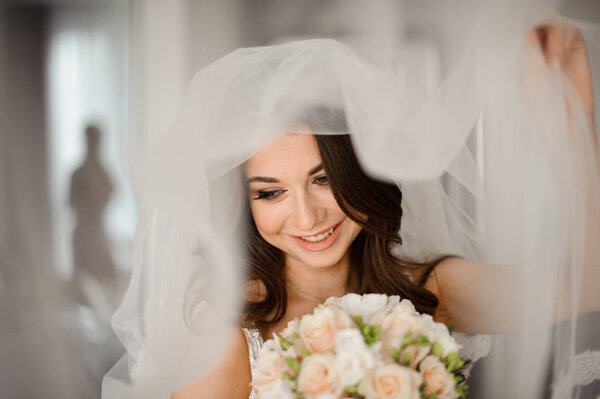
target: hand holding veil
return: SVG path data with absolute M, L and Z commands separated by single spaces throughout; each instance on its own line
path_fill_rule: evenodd
M 579 94 L 563 70 L 547 66 L 540 51 L 522 51 L 525 34 L 553 14 L 553 5 L 535 1 L 516 16 L 508 1 L 506 6 L 492 3 L 482 7 L 459 61 L 452 65 L 435 96 L 425 96 L 391 74 L 360 59 L 352 50 L 332 40 L 310 40 L 275 46 L 240 49 L 207 66 L 194 77 L 169 134 L 156 143 L 155 150 L 138 158 L 145 173 L 137 183 L 142 201 L 132 280 L 123 304 L 113 318 L 114 328 L 129 353 L 105 379 L 103 398 L 165 397 L 210 371 L 217 364 L 227 344 L 227 329 L 236 323 L 243 284 L 244 193 L 239 167 L 254 153 L 301 122 L 308 122 L 314 134 L 351 134 L 354 147 L 366 171 L 397 182 L 403 190 L 404 214 L 399 255 L 423 261 L 440 254 L 452 254 L 484 263 L 509 278 L 485 284 L 490 308 L 504 308 L 510 320 L 492 358 L 486 381 L 498 397 L 537 397 L 544 388 L 547 363 L 551 358 L 555 397 L 568 397 L 585 381 L 580 372 L 581 353 L 600 344 L 598 338 L 582 339 L 580 313 L 600 309 L 600 299 L 594 290 L 600 271 L 600 247 L 592 240 L 600 238 L 600 179 L 592 131 Z M 551 324 L 569 319 L 565 333 L 552 335 Z M 493 325 L 497 315 L 491 314 L 480 323 Z M 507 297 L 499 292 L 511 292 L 509 304 L 498 302 Z M 463 288 L 481 292 L 481 285 Z

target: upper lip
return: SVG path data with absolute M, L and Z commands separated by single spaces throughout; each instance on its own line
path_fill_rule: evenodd
M 338 222 L 333 225 L 319 232 L 313 234 L 303 235 L 298 235 L 295 237 L 311 237 L 319 235 L 324 233 L 328 231 L 332 228 L 337 226 L 342 222 Z

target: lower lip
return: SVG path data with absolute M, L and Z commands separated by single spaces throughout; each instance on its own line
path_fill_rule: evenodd
M 302 247 L 307 250 L 316 252 L 325 250 L 332 246 L 337 238 L 340 232 L 343 223 L 339 223 L 341 224 L 336 225 L 334 231 L 326 239 L 316 242 L 310 242 L 306 241 L 299 237 L 293 236 L 294 240 Z

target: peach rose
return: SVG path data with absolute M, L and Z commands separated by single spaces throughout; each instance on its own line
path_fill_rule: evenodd
M 403 360 L 407 353 L 410 357 L 408 367 L 416 371 L 418 364 L 431 352 L 431 347 L 422 345 L 410 345 L 403 350 L 400 354 L 400 359 Z
M 266 352 L 263 352 L 259 358 L 256 365 L 252 371 L 252 380 L 253 390 L 259 397 L 261 396 L 265 397 L 279 394 L 284 387 L 282 385 L 282 374 L 286 365 L 283 356 L 279 353 L 275 351 L 270 351 Z
M 316 354 L 309 356 L 302 361 L 300 371 L 297 382 L 297 390 L 308 398 L 312 398 L 318 395 L 329 395 L 336 397 L 342 393 L 343 389 L 339 382 L 339 378 L 335 368 L 335 355 L 329 354 Z
M 406 333 L 410 332 L 415 337 L 425 330 L 425 321 L 420 317 L 416 316 L 412 313 L 408 312 L 401 308 L 397 307 L 382 320 L 382 330 L 389 334 L 403 337 Z
M 332 308 L 321 307 L 316 309 L 313 314 L 305 315 L 301 320 L 299 328 L 299 334 L 302 339 L 310 351 L 314 353 L 323 353 L 333 351 L 335 336 L 337 332 L 349 326 L 351 322 L 348 316 L 342 312 L 337 312 Z
M 413 370 L 395 364 L 391 364 L 372 369 L 367 372 L 361 382 L 360 387 L 364 394 L 366 399 L 384 399 L 388 398 L 401 399 L 420 399 L 419 387 L 422 381 L 420 374 Z
M 425 386 L 425 391 L 428 396 L 436 393 L 438 399 L 451 399 L 458 398 L 460 395 L 456 392 L 454 379 L 452 375 L 446 371 L 444 366 L 436 356 L 428 356 L 420 363 L 420 369 Z

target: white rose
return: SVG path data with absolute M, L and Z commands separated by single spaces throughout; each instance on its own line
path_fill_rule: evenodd
M 342 387 L 346 387 L 351 386 L 359 382 L 366 370 L 374 366 L 375 359 L 373 353 L 365 343 L 362 335 L 357 329 L 349 328 L 338 332 L 335 338 L 336 361 L 336 369 L 340 378 Z
M 382 309 L 370 315 L 363 319 L 364 322 L 369 325 L 381 325 L 383 321 L 383 320 L 388 313 L 385 309 Z
M 374 366 L 374 357 L 370 351 L 355 352 L 351 352 L 342 352 L 337 354 L 335 360 L 335 365 L 336 371 L 340 378 L 340 385 L 344 388 L 355 385 L 357 383 L 361 380 L 367 370 Z
M 277 334 L 273 334 L 273 338 L 266 341 L 264 343 L 260 349 L 260 354 L 259 358 L 263 356 L 267 353 L 274 351 L 281 351 L 278 339 L 276 335 Z
M 370 315 L 364 320 L 365 323 L 371 325 L 380 325 L 387 314 L 391 312 L 393 308 L 399 304 L 400 298 L 399 296 L 389 296 L 385 308 L 381 309 Z
M 436 337 L 435 342 L 440 344 L 442 348 L 442 358 L 444 358 L 450 354 L 450 353 L 457 352 L 457 354 L 461 347 L 451 336 L 440 336 L 442 337 Z
M 293 333 L 298 331 L 299 323 L 297 318 L 292 319 L 294 320 L 289 321 L 285 329 L 281 332 L 281 336 L 286 340 L 291 342 L 293 338 Z
M 433 342 L 440 344 L 442 348 L 442 358 L 444 358 L 451 353 L 460 351 L 461 345 L 450 335 L 446 326 L 442 323 L 435 323 L 435 327 L 433 331 L 433 336 L 429 338 Z
M 400 303 L 400 297 L 397 295 L 393 295 L 388 297 L 388 301 L 387 303 L 386 310 L 390 310 Z
M 331 297 L 327 298 L 324 304 L 326 306 L 337 306 L 341 307 L 342 299 L 341 297 Z
M 372 315 L 381 310 L 385 310 L 388 299 L 386 295 L 380 294 L 367 294 L 363 295 L 353 294 L 346 294 L 341 300 L 343 309 L 352 314 L 361 316 L 365 321 Z
M 413 370 L 394 364 L 390 364 L 369 370 L 364 377 L 360 384 L 360 388 L 364 393 L 366 399 L 384 399 L 388 398 L 401 399 L 420 399 L 419 387 L 422 381 L 420 374 Z
M 455 382 L 453 376 L 448 372 L 446 370 L 443 364 L 434 356 L 428 356 L 420 363 L 420 369 L 425 386 L 426 397 L 435 393 L 438 399 L 454 399 L 460 396 L 455 389 Z
M 336 353 L 347 351 L 353 352 L 367 350 L 367 346 L 361 333 L 358 329 L 354 328 L 348 328 L 338 332 L 334 339 Z
M 303 394 L 307 399 L 319 397 L 321 398 L 325 395 L 332 395 L 332 397 L 338 397 L 342 392 L 344 387 L 341 386 L 335 366 L 335 358 L 333 354 L 315 354 L 307 357 L 301 362 L 300 371 L 297 382 L 297 390 Z
M 337 332 L 348 327 L 351 322 L 348 316 L 342 312 L 337 312 L 331 308 L 323 307 L 315 310 L 314 314 L 310 314 L 306 315 L 301 319 L 299 329 L 299 334 L 305 344 L 312 353 L 323 353 L 332 351 L 334 347 L 334 340 Z
M 393 307 L 393 310 L 398 311 L 402 311 L 406 312 L 410 314 L 417 314 L 416 310 L 414 306 L 411 301 L 407 299 L 403 299 Z

